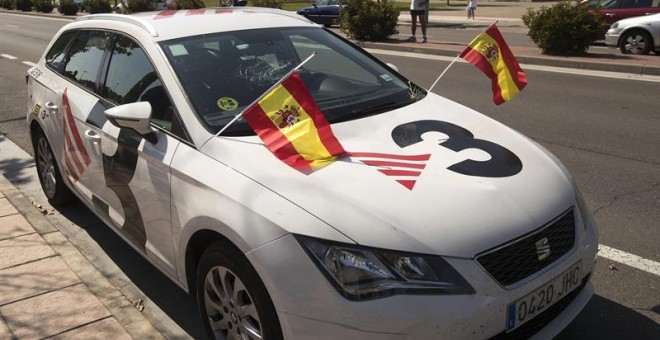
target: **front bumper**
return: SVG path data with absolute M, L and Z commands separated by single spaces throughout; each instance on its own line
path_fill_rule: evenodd
M 582 261 L 581 275 L 583 282 L 581 288 L 556 303 L 559 309 L 551 315 L 540 314 L 514 332 L 525 332 L 524 339 L 532 336 L 549 338 L 557 334 L 582 310 L 593 294 L 594 288 L 589 280 L 597 250 L 597 235 L 593 225 L 584 232 L 580 232 L 574 249 L 540 272 L 534 275 L 524 284 L 511 290 L 500 286 L 472 259 L 445 258 L 473 287 L 477 293 L 470 295 L 397 295 L 369 301 L 349 301 L 340 295 L 310 259 L 292 235 L 288 235 L 246 254 L 263 279 L 276 307 L 286 339 L 335 339 L 339 338 L 380 339 L 481 339 L 511 335 L 505 333 L 507 305 L 541 287 L 577 262 Z
M 605 44 L 609 47 L 617 47 L 619 43 L 620 34 L 620 30 L 613 29 L 609 29 L 605 35 Z

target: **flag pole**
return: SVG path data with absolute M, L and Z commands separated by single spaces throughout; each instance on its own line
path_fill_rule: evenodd
M 444 70 L 435 81 L 427 91 L 427 92 L 431 92 L 433 88 L 438 82 L 441 78 L 453 64 L 457 61 L 460 56 L 460 55 L 462 52 L 458 54 Z
M 432 90 L 438 82 L 442 77 L 448 70 L 458 59 L 461 55 L 462 51 L 460 52 L 444 70 L 435 81 L 427 91 L 427 92 L 431 92 Z M 499 21 L 497 20 L 492 24 L 490 25 L 480 33 L 476 36 L 478 37 L 482 34 L 492 26 L 496 24 Z M 474 41 L 474 40 L 475 39 L 471 40 Z M 471 41 L 470 44 L 472 43 Z
M 313 53 L 304 60 L 297 66 L 291 70 L 278 81 L 274 84 L 266 91 L 256 99 L 242 111 L 237 115 L 218 132 L 213 137 L 217 137 L 223 132 L 231 125 L 241 118 L 247 109 L 250 108 L 257 103 L 278 86 L 286 79 L 310 60 L 318 54 L 315 50 Z

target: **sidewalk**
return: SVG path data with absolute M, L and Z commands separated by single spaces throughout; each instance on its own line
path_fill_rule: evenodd
M 78 251 L 43 215 L 50 213 L 39 206 L 35 206 L 4 177 L 0 174 L 0 339 L 110 339 L 158 339 L 162 337 L 131 303 L 113 286 Z

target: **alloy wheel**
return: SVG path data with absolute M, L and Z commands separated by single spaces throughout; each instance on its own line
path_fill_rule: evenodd
M 57 182 L 55 170 L 55 163 L 53 155 L 46 139 L 42 137 L 38 139 L 37 155 L 38 169 L 42 182 L 44 191 L 47 197 L 52 198 L 55 196 L 57 188 Z
M 204 284 L 204 303 L 210 325 L 216 339 L 238 339 L 242 340 L 255 339 L 263 339 L 263 333 L 261 327 L 261 322 L 255 305 L 251 296 L 243 282 L 228 268 L 221 266 L 215 266 L 207 273 Z
M 636 30 L 625 33 L 623 37 L 620 44 L 620 49 L 622 53 L 629 53 L 641 55 L 642 54 L 647 54 L 650 52 L 652 44 L 652 38 L 647 32 L 640 30 Z

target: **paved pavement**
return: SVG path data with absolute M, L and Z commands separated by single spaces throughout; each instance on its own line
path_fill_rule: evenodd
M 4 177 L 0 176 L 0 339 L 109 339 L 158 339 L 163 337 L 139 312 L 139 303 L 132 303 L 96 269 L 43 215 L 52 213 L 27 198 Z
M 0 175 L 0 339 L 38 339 L 47 338 L 64 339 L 75 338 L 156 339 L 164 337 L 140 312 L 140 301 L 131 301 L 106 279 L 67 239 L 44 215 L 51 214 L 48 210 L 29 200 L 4 177 Z M 510 46 L 520 63 L 629 73 L 641 75 L 660 75 L 660 55 L 637 56 L 624 55 L 615 50 L 599 50 L 582 57 L 555 57 L 542 55 L 538 48 Z M 475 20 L 467 20 L 464 16 L 464 7 L 456 6 L 440 11 L 433 11 L 429 16 L 429 27 L 485 28 L 495 21 L 504 30 L 524 27 L 520 18 L 528 7 L 537 8 L 554 2 L 486 2 L 482 0 L 477 11 Z M 431 39 L 427 44 L 405 42 L 410 18 L 407 13 L 402 13 L 399 19 L 401 35 L 384 42 L 358 42 L 362 47 L 455 56 L 465 47 L 467 42 L 445 41 L 440 38 Z M 62 16 L 55 12 L 47 15 Z

